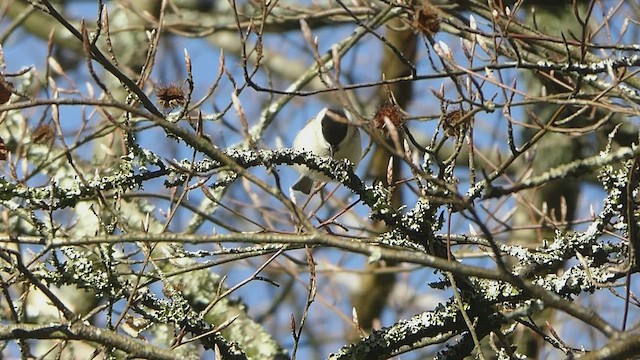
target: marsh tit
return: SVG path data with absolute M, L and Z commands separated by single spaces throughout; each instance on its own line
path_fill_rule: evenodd
M 307 151 L 319 156 L 331 157 L 337 160 L 348 159 L 357 167 L 362 155 L 360 131 L 352 122 L 351 114 L 345 111 L 327 108 L 323 108 L 315 117 L 307 123 L 294 139 L 293 146 L 295 150 Z M 326 182 L 333 181 L 326 176 L 303 165 L 296 165 L 296 169 L 302 175 L 292 188 L 309 195 L 314 181 Z

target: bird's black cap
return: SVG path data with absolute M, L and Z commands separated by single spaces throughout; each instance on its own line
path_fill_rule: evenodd
M 347 135 L 348 126 L 346 115 L 344 111 L 335 109 L 329 109 L 325 114 L 321 121 L 323 137 L 331 146 L 334 151 L 337 151 L 340 144 Z

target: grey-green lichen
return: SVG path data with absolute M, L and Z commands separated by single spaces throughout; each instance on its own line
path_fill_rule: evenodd
M 203 321 L 202 314 L 193 310 L 187 300 L 177 291 L 170 292 L 170 299 L 160 299 L 145 287 L 134 287 L 134 283 L 124 276 L 110 276 L 105 269 L 96 268 L 95 254 L 90 251 L 81 251 L 74 247 L 62 248 L 67 260 L 59 264 L 57 261 L 52 264 L 56 270 L 41 268 L 33 273 L 41 280 L 57 286 L 70 285 L 75 285 L 80 288 L 89 289 L 95 292 L 97 296 L 109 298 L 111 302 L 133 298 L 132 309 L 144 318 L 156 323 L 177 324 L 196 334 L 203 334 L 211 331 L 213 326 Z M 224 340 L 218 332 L 208 335 L 211 340 L 201 339 L 202 344 L 207 348 L 212 349 L 215 344 L 225 349 L 226 353 L 239 355 L 243 353 L 237 346 Z M 134 291 L 134 296 L 130 297 Z
M 456 308 L 452 306 L 439 305 L 434 311 L 429 311 L 418 314 L 407 320 L 401 320 L 392 326 L 375 331 L 370 335 L 358 342 L 345 346 L 336 353 L 329 356 L 329 359 L 335 360 L 342 359 L 376 359 L 381 353 L 390 354 L 392 350 L 390 347 L 397 348 L 406 345 L 410 345 L 417 342 L 423 338 L 429 336 L 436 338 L 440 337 L 447 333 L 456 322 L 459 321 L 459 314 Z

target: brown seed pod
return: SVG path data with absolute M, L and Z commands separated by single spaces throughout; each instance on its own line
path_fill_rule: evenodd
M 156 96 L 157 96 L 159 105 L 163 108 L 168 109 L 172 109 L 184 106 L 186 102 L 185 92 L 183 88 L 175 84 L 170 84 L 166 86 L 162 85 L 156 89 Z
M 449 136 L 456 136 L 464 135 L 467 129 L 468 125 L 473 117 L 472 116 L 468 116 L 468 112 L 461 109 L 449 111 L 449 112 L 441 116 L 441 123 L 446 135 Z
M 373 118 L 373 124 L 375 128 L 382 131 L 386 135 L 388 135 L 387 123 L 388 122 L 384 120 L 387 119 L 397 128 L 401 128 L 404 124 L 405 120 L 403 115 L 398 106 L 390 102 L 385 102 L 379 106 Z
M 10 89 L 5 86 L 1 80 L 0 83 L 0 105 L 4 104 L 8 102 L 10 98 L 12 93 Z
M 39 124 L 36 128 L 32 133 L 32 139 L 33 143 L 38 144 L 51 144 L 53 140 L 55 135 L 55 131 L 53 127 L 49 124 Z
M 3 161 L 7 159 L 7 155 L 8 151 L 5 144 L 3 139 L 0 136 L 0 161 Z
M 421 32 L 426 35 L 432 36 L 439 32 L 440 28 L 440 21 L 441 21 L 436 8 L 428 1 L 424 0 L 422 7 L 416 10 L 414 14 L 413 22 L 413 26 L 417 31 Z

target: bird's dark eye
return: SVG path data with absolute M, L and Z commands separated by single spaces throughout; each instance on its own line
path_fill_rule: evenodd
M 346 136 L 348 127 L 347 120 L 343 112 L 339 110 L 329 110 L 321 120 L 323 137 L 332 147 L 336 149 L 340 143 Z

